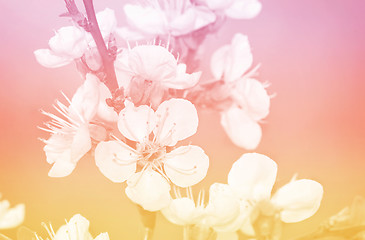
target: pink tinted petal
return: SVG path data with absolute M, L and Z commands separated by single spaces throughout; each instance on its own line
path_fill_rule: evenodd
M 220 80 L 223 78 L 226 66 L 225 67 L 228 56 L 228 54 L 230 47 L 229 45 L 225 45 L 221 47 L 214 52 L 211 58 L 210 65 L 211 71 L 215 79 Z
M 230 49 L 228 55 L 226 65 L 225 74 L 224 78 L 226 82 L 231 82 L 236 80 L 240 77 L 252 66 L 253 58 L 249 42 L 247 36 L 242 34 L 238 33 L 234 35 L 232 40 Z
M 252 65 L 253 59 L 250 47 L 247 36 L 240 34 L 235 34 L 232 40 L 231 45 L 227 45 L 223 46 L 217 50 L 215 52 L 212 56 L 211 61 L 211 69 L 213 76 L 217 79 L 223 78 L 225 82 L 232 82 L 236 80 L 244 74 Z
M 90 136 L 89 131 L 88 125 L 81 125 L 79 129 L 76 131 L 71 147 L 71 160 L 73 163 L 77 163 L 91 148 L 92 145 Z
M 129 68 L 136 76 L 140 76 L 145 80 L 153 81 L 151 82 L 169 81 L 176 77 L 177 62 L 175 58 L 165 47 L 153 45 L 143 45 L 132 48 L 129 53 L 128 60 Z
M 125 190 L 126 194 L 132 201 L 141 206 L 148 211 L 158 211 L 168 206 L 171 200 L 170 192 L 170 186 L 166 179 L 158 173 L 150 169 L 142 172 L 135 173 L 132 177 L 128 179 L 127 183 L 128 185 Z
M 226 111 L 221 113 L 221 124 L 229 137 L 234 144 L 238 146 L 246 149 L 251 150 L 256 148 L 260 142 L 262 134 L 262 131 L 260 126 L 256 121 L 252 120 L 244 110 L 234 106 L 233 106 Z
M 166 33 L 166 20 L 164 14 L 160 11 L 152 7 L 143 7 L 139 5 L 126 4 L 124 7 L 124 11 L 126 15 L 128 23 L 143 32 L 149 34 L 160 35 Z
M 235 0 L 231 6 L 225 10 L 225 14 L 229 17 L 235 19 L 250 19 L 255 17 L 260 13 L 262 6 L 262 4 L 257 0 Z
M 123 136 L 133 141 L 142 142 L 146 140 L 154 128 L 156 120 L 155 119 L 155 112 L 150 107 L 146 105 L 142 105 L 136 108 L 131 102 L 127 101 L 125 103 L 125 108 L 120 112 L 118 122 L 118 127 L 119 131 L 123 134 Z
M 192 103 L 187 100 L 181 99 L 171 99 L 162 103 L 161 103 L 156 112 L 157 121 L 157 125 L 153 132 L 157 137 L 158 142 L 164 145 L 173 146 L 179 141 L 191 136 L 196 133 L 198 125 L 198 116 L 197 111 L 195 107 Z
M 258 201 L 270 198 L 271 192 L 276 179 L 277 169 L 277 164 L 272 160 L 268 157 L 264 155 L 256 153 L 246 153 L 241 156 L 239 160 L 234 163 L 228 175 L 228 183 L 239 195 L 243 199 L 256 200 Z
M 176 77 L 168 81 L 164 81 L 163 84 L 166 87 L 174 89 L 185 89 L 190 88 L 196 85 L 198 82 L 200 78 L 201 74 L 201 72 L 197 72 L 190 74 L 186 73 L 186 65 L 184 64 L 178 64 L 177 67 L 177 72 Z
M 34 54 L 38 63 L 45 67 L 50 68 L 55 68 L 67 65 L 73 61 L 73 58 L 62 56 L 57 55 L 52 52 L 51 50 L 47 49 L 39 49 L 35 51 L 34 50 Z
M 100 142 L 97 146 L 95 150 L 95 161 L 97 166 L 102 173 L 109 179 L 114 182 L 123 182 L 128 179 L 131 175 L 135 173 L 136 169 L 136 160 L 138 157 L 132 150 L 121 142 L 113 141 L 109 141 L 107 142 Z
M 67 161 L 57 160 L 59 161 L 55 161 L 51 169 L 48 174 L 48 176 L 53 177 L 65 177 L 71 174 L 74 169 L 75 169 L 76 165 L 76 163 L 74 163 Z
M 57 55 L 67 56 L 74 59 L 79 58 L 84 54 L 88 47 L 88 44 L 86 40 L 86 35 L 84 30 L 80 28 L 73 26 L 61 27 L 56 33 L 54 37 L 49 40 L 49 45 L 52 51 Z
M 89 124 L 89 127 L 90 137 L 94 140 L 98 142 L 103 141 L 106 139 L 107 139 L 108 135 L 107 130 L 106 131 L 105 127 L 95 124 Z
M 131 69 L 130 69 L 128 60 L 129 58 L 128 50 L 123 50 L 122 52 L 118 54 L 114 63 L 118 85 L 119 87 L 123 87 L 125 91 L 128 88 L 132 79 L 135 74 Z
M 108 37 L 109 35 L 115 31 L 117 24 L 117 22 L 114 10 L 107 8 L 104 9 L 104 10 L 97 13 L 96 16 L 99 27 L 101 32 L 104 39 Z M 108 39 L 105 40 L 108 41 Z
M 97 112 L 97 116 L 103 120 L 109 122 L 117 122 L 118 120 L 118 115 L 114 110 L 113 108 L 107 105 L 106 100 L 106 99 L 111 98 L 112 98 L 112 96 L 108 88 L 102 83 L 100 83 L 99 88 L 99 97 L 100 95 L 99 102 Z
M 321 184 L 315 181 L 307 179 L 299 179 L 301 180 L 296 180 L 289 183 L 280 188 L 275 194 L 272 199 L 272 203 L 280 210 L 280 216 L 282 221 L 288 223 L 299 222 L 304 220 L 312 216 L 318 209 L 320 205 L 322 199 L 323 193 L 323 188 Z
M 188 34 L 201 28 L 206 26 L 211 23 L 213 23 L 216 19 L 216 15 L 207 8 L 203 6 L 195 6 L 191 5 L 191 6 L 186 8 L 186 10 L 182 14 L 175 16 L 169 25 L 171 29 L 171 33 L 176 36 Z
M 97 111 L 99 100 L 99 87 L 100 81 L 95 75 L 91 74 L 87 74 L 85 82 L 78 88 L 71 101 L 71 104 L 69 108 L 70 114 L 74 114 L 78 119 L 82 116 L 82 121 L 89 122 L 95 115 Z
M 180 187 L 186 187 L 194 185 L 201 181 L 206 176 L 209 165 L 209 158 L 200 147 L 196 146 L 182 146 L 172 151 L 166 155 L 166 161 L 164 165 L 164 168 L 167 175 L 174 184 Z
M 250 79 L 240 79 L 237 83 L 235 88 L 232 93 L 235 100 L 238 105 L 242 108 L 246 110 L 248 115 L 255 120 L 258 121 L 264 118 L 269 114 L 270 102 L 270 97 L 267 92 L 263 84 L 257 80 L 249 78 Z

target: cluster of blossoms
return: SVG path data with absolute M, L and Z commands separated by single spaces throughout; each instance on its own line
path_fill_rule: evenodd
M 53 68 L 75 63 L 84 80 L 71 99 L 64 95 L 66 103 L 58 101 L 53 105 L 58 114 L 43 111 L 51 120 L 40 128 L 52 134 L 48 139 L 42 139 L 47 160 L 52 166 L 49 172 L 49 177 L 65 177 L 72 173 L 80 159 L 90 151 L 94 155 L 96 165 L 104 176 L 116 183 L 126 182 L 125 192 L 129 199 L 140 206 L 146 212 L 160 212 L 172 223 L 190 228 L 214 230 L 217 239 L 238 239 L 238 231 L 250 238 L 265 239 L 280 239 L 281 222 L 289 223 L 302 221 L 313 215 L 319 207 L 324 191 L 318 182 L 307 179 L 294 179 L 271 195 L 277 173 L 277 164 L 268 157 L 257 153 L 247 153 L 234 163 L 228 175 L 228 184 L 214 183 L 209 190 L 209 199 L 206 203 L 204 191 L 200 191 L 198 199 L 193 198 L 192 187 L 204 179 L 209 167 L 209 158 L 201 147 L 181 142 L 198 132 L 198 109 L 207 108 L 218 112 L 221 117 L 221 125 L 233 143 L 239 147 L 249 150 L 255 149 L 261 140 L 262 130 L 259 123 L 269 114 L 270 97 L 266 90 L 267 85 L 255 79 L 258 67 L 253 67 L 253 57 L 247 36 L 237 32 L 233 37 L 231 43 L 220 47 L 211 54 L 211 76 L 204 80 L 199 64 L 199 54 L 205 37 L 221 28 L 226 18 L 247 19 L 255 17 L 261 11 L 261 3 L 256 0 L 149 0 L 140 4 L 125 4 L 124 11 L 129 26 L 118 27 L 114 11 L 108 8 L 95 15 L 91 1 L 84 1 L 87 17 L 78 10 L 73 0 L 65 0 L 68 11 L 64 16 L 72 17 L 73 25 L 60 28 L 49 41 L 49 48 L 36 50 L 33 54 L 42 66 Z M 48 230 L 51 240 L 94 240 L 88 230 L 89 222 L 80 215 L 76 215 L 54 234 L 52 227 Z M 17 225 L 23 220 L 11 212 L 25 211 L 23 206 L 8 210 L 6 203 L 0 210 L 0 228 L 6 218 L 9 227 Z M 108 234 L 103 232 L 95 240 L 108 240 Z M 182 194 L 181 189 L 186 189 L 186 197 Z M 133 48 L 129 45 L 138 41 Z M 37 240 L 43 239 L 35 234 Z

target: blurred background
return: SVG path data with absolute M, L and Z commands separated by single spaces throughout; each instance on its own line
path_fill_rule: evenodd
M 263 0 L 263 10 L 256 19 L 244 21 L 228 21 L 220 32 L 208 38 L 205 45 L 209 53 L 221 45 L 229 43 L 232 36 L 238 31 L 248 35 L 251 43 L 255 64 L 261 63 L 259 80 L 271 82 L 268 92 L 277 94 L 272 100 L 271 112 L 263 125 L 263 139 L 256 151 L 265 154 L 277 162 L 279 170 L 275 189 L 288 182 L 296 172 L 299 178 L 309 178 L 320 182 L 324 187 L 324 196 L 320 210 L 311 218 L 298 224 L 286 224 L 284 230 L 284 239 L 289 239 L 313 230 L 323 221 L 349 204 L 356 195 L 365 195 L 365 0 L 301 1 L 283 0 L 269 1 Z M 26 218 L 24 225 L 42 234 L 41 222 L 51 222 L 56 229 L 75 213 L 80 213 L 90 220 L 92 235 L 107 231 L 112 239 L 135 239 L 141 226 L 137 210 L 124 194 L 124 185 L 112 183 L 100 173 L 90 155 L 83 158 L 72 175 L 61 179 L 48 178 L 47 174 L 50 166 L 46 161 L 42 143 L 36 138 L 49 136 L 37 128 L 47 119 L 38 110 L 54 111 L 51 106 L 56 99 L 62 99 L 61 90 L 69 96 L 73 94 L 82 81 L 73 65 L 55 69 L 46 69 L 37 63 L 33 55 L 33 50 L 47 47 L 48 40 L 60 26 L 69 25 L 68 20 L 57 16 L 65 12 L 64 2 L 60 0 L 46 0 L 10 1 L 0 0 L 0 60 L 1 76 L 0 101 L 0 193 L 13 204 L 26 203 Z M 200 125 L 197 134 L 190 139 L 193 143 L 202 147 L 210 157 L 211 165 L 206 179 L 198 187 L 208 189 L 212 182 L 226 183 L 226 177 L 232 165 L 245 151 L 234 146 L 220 127 L 218 114 L 202 111 L 200 115 Z M 167 222 L 162 216 L 158 216 L 155 239 L 179 239 L 181 229 Z M 126 1 L 94 0 L 97 12 L 108 6 L 116 11 L 119 27 L 125 23 L 122 7 Z M 1 232 L 15 239 L 15 229 Z M 206 54 L 204 66 L 208 66 L 210 54 Z

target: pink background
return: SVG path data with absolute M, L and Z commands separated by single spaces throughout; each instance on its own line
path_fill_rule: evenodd
M 318 181 L 324 186 L 325 192 L 321 208 L 315 216 L 299 224 L 288 224 L 285 228 L 285 239 L 313 230 L 318 224 L 350 203 L 355 195 L 365 196 L 365 51 L 365 2 L 361 0 L 344 1 L 340 0 L 325 1 L 311 0 L 304 1 L 278 0 L 274 1 L 263 1 L 263 11 L 257 18 L 247 21 L 229 21 L 218 35 L 209 38 L 205 45 L 210 53 L 220 45 L 228 43 L 235 32 L 240 31 L 249 36 L 256 64 L 261 63 L 260 80 L 272 82 L 269 92 L 278 94 L 272 101 L 271 113 L 263 126 L 263 138 L 257 152 L 266 154 L 278 163 L 279 170 L 276 188 L 289 181 L 293 174 L 298 173 L 300 178 L 310 178 Z M 51 106 L 55 99 L 62 99 L 61 90 L 71 97 L 82 81 L 73 65 L 57 69 L 45 69 L 36 62 L 33 55 L 35 49 L 47 47 L 48 40 L 53 34 L 53 30 L 68 24 L 68 20 L 57 17 L 66 10 L 62 0 L 1 1 L 0 48 L 1 85 L 0 90 L 0 192 L 14 204 L 24 202 L 27 208 L 25 225 L 38 232 L 43 233 L 40 223 L 51 221 L 56 229 L 75 213 L 81 213 L 91 221 L 91 231 L 95 236 L 100 232 L 108 231 L 112 239 L 135 239 L 140 225 L 136 209 L 123 193 L 124 185 L 112 183 L 99 172 L 90 156 L 82 159 L 72 176 L 61 179 L 53 179 L 46 176 L 49 168 L 42 150 L 43 144 L 36 138 L 41 137 L 47 138 L 47 134 L 37 129 L 46 119 L 39 110 L 53 111 Z M 212 182 L 226 182 L 226 177 L 232 164 L 244 151 L 232 145 L 221 128 L 216 114 L 201 112 L 199 133 L 191 138 L 192 143 L 202 146 L 211 158 L 211 165 L 207 179 L 198 186 L 207 189 Z M 159 216 L 155 239 L 173 239 L 181 230 Z M 123 25 L 123 1 L 95 0 L 96 9 L 113 8 L 116 12 L 119 26 Z M 6 230 L 5 234 L 15 237 L 15 230 Z M 209 53 L 205 58 L 209 62 Z

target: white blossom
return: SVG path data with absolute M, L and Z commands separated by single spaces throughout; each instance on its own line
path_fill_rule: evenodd
M 1 200 L 0 203 L 0 230 L 3 229 L 7 229 L 14 228 L 20 225 L 24 221 L 25 213 L 25 205 L 23 204 L 18 204 L 10 209 L 10 205 L 9 201 L 5 200 Z M 1 195 L 0 193 L 0 197 L 1 199 Z
M 76 92 L 71 101 L 67 99 L 70 104 L 69 108 L 57 100 L 55 108 L 62 117 L 43 111 L 45 115 L 49 116 L 52 120 L 46 125 L 49 128 L 40 128 L 51 133 L 51 137 L 46 140 L 42 140 L 47 144 L 44 148 L 47 158 L 47 162 L 53 165 L 49 173 L 50 177 L 64 177 L 70 174 L 74 169 L 78 161 L 91 149 L 92 143 L 91 138 L 98 140 L 104 140 L 105 130 L 103 127 L 91 122 L 96 116 L 112 121 L 117 117 L 112 108 L 106 106 L 105 98 L 109 95 L 105 92 L 109 90 L 103 85 L 95 75 L 88 74 L 84 83 Z
M 130 102 L 126 101 L 126 107 L 119 113 L 118 127 L 121 133 L 130 140 L 136 142 L 136 149 L 132 148 L 123 142 L 119 141 L 111 141 L 99 143 L 95 150 L 95 158 L 96 164 L 104 175 L 114 182 L 122 182 L 126 180 L 128 185 L 126 192 L 131 199 L 149 211 L 156 211 L 162 208 L 159 204 L 151 206 L 150 202 L 168 195 L 170 189 L 167 181 L 171 181 L 174 184 L 181 187 L 186 187 L 191 186 L 201 181 L 206 175 L 209 164 L 209 158 L 200 147 L 191 145 L 178 147 L 169 152 L 167 148 L 175 146 L 177 142 L 191 136 L 196 132 L 198 124 L 198 118 L 196 110 L 193 104 L 186 100 L 180 99 L 171 99 L 162 103 L 155 112 L 153 109 L 146 105 L 136 107 Z M 153 187 L 150 186 L 151 182 L 155 182 Z
M 89 231 L 89 221 L 81 215 L 80 214 L 76 214 L 68 221 L 66 221 L 66 224 L 61 226 L 56 232 L 57 233 L 54 232 L 52 226 L 48 227 L 44 225 L 49 235 L 49 239 L 47 236 L 46 240 L 109 240 L 109 236 L 108 233 L 102 233 L 97 236 L 98 237 L 93 238 Z M 36 234 L 35 235 L 37 239 L 38 240 L 42 240 L 44 239 Z
M 323 194 L 323 188 L 321 184 L 315 181 L 307 179 L 294 180 L 283 186 L 271 197 L 271 193 L 277 174 L 277 164 L 267 156 L 256 153 L 248 153 L 241 156 L 241 158 L 234 163 L 228 177 L 228 183 L 238 195 L 242 201 L 249 202 L 253 209 L 251 217 L 251 221 L 247 221 L 240 229 L 246 233 L 253 234 L 253 229 L 251 225 L 260 212 L 266 216 L 278 215 L 280 220 L 287 223 L 302 221 L 312 216 L 318 210 Z
M 68 64 L 84 56 L 85 56 L 85 61 L 92 70 L 96 70 L 100 68 L 101 64 L 101 60 L 99 54 L 95 49 L 96 45 L 90 33 L 85 31 L 82 27 L 81 27 L 75 25 L 71 26 L 62 27 L 56 31 L 54 36 L 49 41 L 49 48 L 43 49 L 39 49 L 34 52 L 36 59 L 42 66 L 50 68 L 57 68 Z M 110 34 L 114 32 L 116 28 L 116 18 L 113 10 L 106 8 L 106 9 L 96 14 L 96 16 L 100 30 L 105 41 L 109 41 Z
M 128 22 L 131 28 L 124 28 L 118 29 L 118 33 L 126 40 L 139 40 L 143 38 L 153 38 L 157 36 L 179 36 L 191 33 L 204 27 L 216 21 L 216 17 L 215 14 L 205 6 L 193 4 L 190 0 L 184 0 L 180 1 L 176 0 L 170 1 L 154 0 L 150 0 L 145 4 L 126 4 L 124 7 L 124 11 Z
M 253 59 L 249 43 L 247 37 L 241 34 L 236 34 L 233 38 L 231 44 L 223 46 L 213 53 L 211 60 L 211 69 L 214 79 L 223 81 L 226 92 L 229 88 L 229 96 L 233 102 L 228 108 L 221 112 L 221 125 L 234 144 L 240 147 L 248 149 L 255 149 L 258 145 L 262 136 L 262 131 L 259 122 L 269 114 L 270 101 L 270 97 L 267 92 L 264 84 L 251 77 L 252 72 L 247 72 L 252 65 Z
M 172 53 L 165 47 L 154 45 L 141 45 L 133 48 L 125 50 L 118 55 L 114 65 L 119 86 L 124 88 L 126 96 L 129 96 L 135 104 L 143 104 L 152 105 L 152 107 L 157 107 L 161 102 L 167 89 L 177 89 L 181 90 L 193 87 L 197 84 L 202 72 L 186 73 L 186 65 L 182 63 L 179 63 Z

